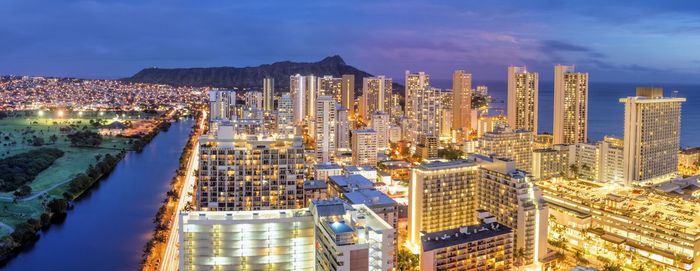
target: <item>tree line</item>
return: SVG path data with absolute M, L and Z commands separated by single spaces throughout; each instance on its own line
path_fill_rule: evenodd
M 33 181 L 38 174 L 52 165 L 54 161 L 63 156 L 64 152 L 55 148 L 41 148 L 14 155 L 6 158 L 0 159 L 0 191 L 7 192 L 15 190 L 32 181 Z

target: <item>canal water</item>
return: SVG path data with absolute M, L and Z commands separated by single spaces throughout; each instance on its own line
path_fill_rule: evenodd
M 21 253 L 0 269 L 21 271 L 68 270 L 138 270 L 144 244 L 150 239 L 153 226 L 152 221 L 169 188 L 169 184 L 178 166 L 180 154 L 188 139 L 193 120 L 183 120 L 173 123 L 168 131 L 159 133 L 145 148 L 141 153 L 129 152 L 110 174 L 74 204 L 75 208 L 71 210 L 63 223 L 52 225 L 48 230 L 41 232 L 41 237 L 32 247 Z

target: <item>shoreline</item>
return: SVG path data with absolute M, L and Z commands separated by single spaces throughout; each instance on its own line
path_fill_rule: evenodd
M 81 199 L 83 195 L 91 190 L 111 173 L 130 151 L 139 153 L 162 131 L 167 131 L 171 125 L 170 120 L 172 120 L 176 114 L 177 110 L 173 109 L 164 113 L 158 117 L 158 124 L 147 134 L 138 138 L 131 138 L 134 140 L 130 144 L 129 149 L 122 149 L 115 155 L 107 155 L 81 173 L 75 176 L 69 181 L 58 186 L 69 186 L 68 190 L 61 196 L 53 197 L 50 202 L 46 204 L 44 212 L 41 214 L 39 219 L 29 218 L 24 222 L 15 226 L 14 231 L 3 238 L 0 242 L 0 268 L 6 265 L 22 252 L 31 247 L 40 240 L 40 231 L 45 231 L 50 229 L 53 224 L 58 224 L 67 219 L 68 213 L 73 207 L 73 202 Z M 80 188 L 80 191 L 70 192 L 70 189 L 76 187 Z M 47 194 L 51 191 L 47 191 L 43 194 Z
M 179 165 L 175 175 L 170 182 L 171 188 L 166 194 L 166 199 L 155 214 L 153 222 L 154 226 L 151 237 L 143 246 L 140 270 L 158 270 L 163 263 L 159 261 L 163 258 L 164 249 L 168 242 L 173 225 L 175 216 L 179 210 L 177 210 L 177 201 L 180 200 L 181 194 L 184 188 L 188 165 L 191 161 L 193 156 L 198 154 L 192 152 L 196 146 L 199 137 L 205 128 L 200 125 L 206 116 L 202 111 L 197 111 L 194 124 L 189 136 L 188 141 L 181 153 L 179 160 Z

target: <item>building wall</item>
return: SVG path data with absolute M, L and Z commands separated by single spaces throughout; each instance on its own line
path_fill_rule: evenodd
M 409 211 L 408 215 L 409 227 L 409 243 L 415 246 L 420 246 L 420 232 L 434 232 L 477 223 L 475 215 L 476 205 L 476 184 L 479 177 L 479 169 L 476 163 L 464 161 L 454 164 L 447 164 L 442 167 L 433 168 L 417 167 L 412 170 L 412 178 L 409 184 Z
M 637 97 L 620 98 L 620 102 L 625 104 L 624 153 L 624 176 L 626 183 L 640 183 L 650 181 L 658 181 L 665 180 L 677 171 L 678 157 L 678 151 L 680 147 L 680 133 L 681 103 L 685 102 L 685 98 Z
M 538 131 L 537 127 L 538 121 L 538 73 L 528 72 L 526 67 L 518 67 L 510 66 L 508 69 L 508 121 L 510 126 L 515 129 L 523 129 L 532 131 L 536 135 Z
M 197 182 L 196 208 L 200 210 L 232 211 L 239 210 L 293 209 L 303 207 L 303 184 L 305 172 L 305 163 L 304 150 L 299 141 L 282 139 L 265 141 L 251 141 L 245 139 L 222 141 L 204 135 L 200 140 L 200 160 Z
M 556 65 L 554 69 L 554 122 L 553 126 L 554 144 L 566 144 L 587 143 L 587 138 L 588 93 L 588 73 L 574 73 L 574 66 Z
M 255 217 L 252 212 L 200 212 L 184 213 L 180 215 L 180 269 L 189 271 L 200 270 L 302 270 L 314 271 L 314 221 L 310 213 L 297 210 L 283 210 L 287 215 L 281 216 L 279 211 L 259 212 Z M 293 212 L 302 212 L 300 216 L 294 216 Z

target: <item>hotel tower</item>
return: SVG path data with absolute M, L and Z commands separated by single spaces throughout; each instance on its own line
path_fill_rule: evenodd
M 507 113 L 509 125 L 514 129 L 523 129 L 532 131 L 533 134 L 537 134 L 538 116 L 538 73 L 528 72 L 526 67 L 509 66 L 508 69 L 508 92 Z
M 556 65 L 554 69 L 554 116 L 553 131 L 554 144 L 570 144 L 583 143 L 587 142 L 587 126 L 588 104 L 588 73 L 574 72 L 574 66 Z

